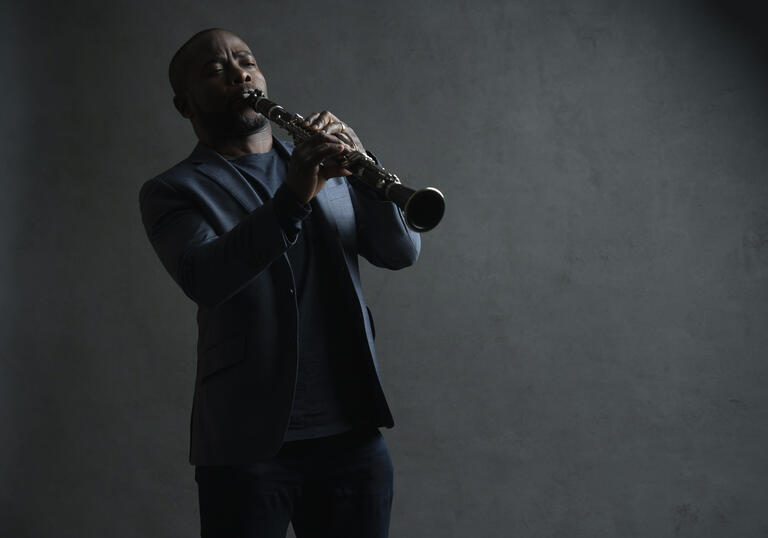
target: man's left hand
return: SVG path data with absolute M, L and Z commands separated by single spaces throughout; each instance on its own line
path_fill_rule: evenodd
M 343 122 L 328 110 L 313 113 L 306 118 L 303 125 L 314 130 L 323 132 L 335 136 L 352 149 L 365 155 L 365 150 L 360 140 L 352 128 Z

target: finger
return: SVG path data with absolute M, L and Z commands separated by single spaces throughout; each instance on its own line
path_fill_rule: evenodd
M 318 175 L 323 178 L 328 179 L 334 177 L 339 177 L 352 175 L 353 173 L 350 171 L 337 165 L 328 165 L 328 164 L 319 168 Z
M 323 128 L 323 132 L 330 134 L 340 133 L 344 131 L 348 127 L 344 123 L 339 120 L 335 121 L 332 121 L 326 124 Z
M 303 124 L 306 126 L 310 126 L 314 120 L 315 121 L 318 118 L 320 114 L 319 112 L 316 112 L 311 114 L 304 120 Z
M 332 135 L 346 145 L 350 147 L 350 149 L 355 149 L 356 145 L 353 139 L 350 135 L 350 129 L 342 121 L 329 123 L 323 130 L 322 132 Z
M 352 151 L 356 148 L 354 142 L 348 137 L 346 132 L 341 132 L 329 133 L 324 131 L 320 131 L 314 136 L 318 136 L 316 144 L 325 143 L 335 143 L 337 144 L 341 142 L 349 151 Z
M 308 154 L 316 147 L 325 143 L 332 143 L 337 144 L 341 141 L 335 137 L 322 132 L 318 132 L 296 146 L 293 153 L 300 158 L 305 159 Z
M 315 133 L 301 144 L 301 146 L 311 147 L 323 143 L 327 143 L 334 142 L 338 143 L 338 139 L 336 137 L 324 132 L 325 131 L 320 131 Z
M 342 155 L 348 150 L 341 144 L 337 142 L 335 143 L 325 143 L 315 147 L 308 153 L 305 159 L 305 162 L 310 165 L 317 166 L 324 161 L 339 155 Z
M 342 166 L 343 160 L 343 155 L 348 152 L 344 151 L 341 155 L 337 155 L 330 157 L 320 164 L 317 172 L 319 176 L 326 178 L 346 176 L 354 174 L 355 173 Z
M 327 154 L 324 150 L 319 165 L 321 170 L 325 170 L 325 175 L 328 177 L 335 177 L 341 175 L 347 175 L 341 165 L 344 161 L 344 157 L 352 151 L 351 149 L 343 145 L 339 145 L 338 141 L 332 144 L 333 150 L 329 149 Z
M 318 117 L 313 120 L 310 125 L 313 128 L 323 130 L 326 125 L 332 121 L 339 121 L 336 117 L 328 111 L 325 110 L 320 113 Z
M 357 145 L 347 132 L 343 131 L 335 134 L 336 137 L 340 140 L 352 150 L 354 150 L 357 146 Z

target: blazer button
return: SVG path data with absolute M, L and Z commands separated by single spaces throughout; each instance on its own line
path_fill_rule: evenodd
M 294 295 L 295 292 L 293 288 L 291 288 L 290 287 L 289 292 L 290 295 Z

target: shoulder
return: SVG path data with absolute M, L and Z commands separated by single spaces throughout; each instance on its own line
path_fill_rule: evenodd
M 199 174 L 198 167 L 198 163 L 193 162 L 191 158 L 187 157 L 169 168 L 145 181 L 140 187 L 139 196 L 140 201 L 144 199 L 148 194 L 158 189 L 162 190 L 167 189 L 178 191 L 184 190 Z
M 187 161 L 183 161 L 176 164 L 167 170 L 159 174 L 153 178 L 169 184 L 178 184 L 182 183 L 186 180 L 189 180 L 189 177 L 198 173 L 198 165 Z
M 198 142 L 188 156 L 174 165 L 145 182 L 145 184 L 150 183 L 163 183 L 176 188 L 183 188 L 193 182 L 201 174 L 200 165 L 204 164 L 209 167 L 212 166 L 226 166 L 226 163 L 221 156 L 212 149 Z

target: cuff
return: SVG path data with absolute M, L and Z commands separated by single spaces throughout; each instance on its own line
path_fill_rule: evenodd
M 301 228 L 303 220 L 309 216 L 311 212 L 311 208 L 310 204 L 305 204 L 300 201 L 287 185 L 283 184 L 275 191 L 274 200 L 274 208 L 281 228 L 289 244 L 293 244 L 296 240 Z

